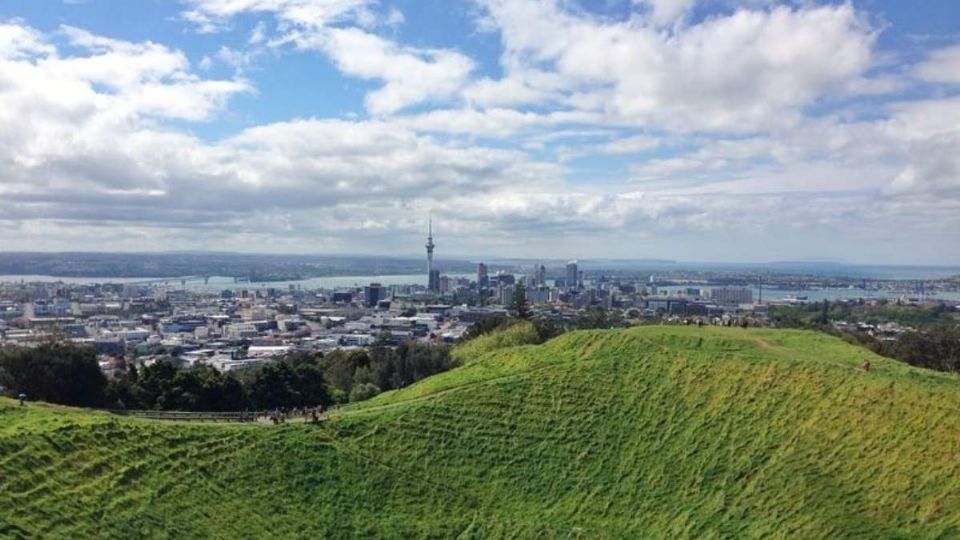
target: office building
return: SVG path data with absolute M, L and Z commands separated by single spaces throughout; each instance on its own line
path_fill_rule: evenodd
M 567 289 L 577 289 L 578 287 L 580 275 L 578 269 L 578 262 L 575 260 L 567 263 L 566 268 L 566 277 L 565 281 Z
M 731 305 L 748 304 L 752 303 L 752 289 L 745 287 L 718 287 L 711 290 L 711 300 L 715 303 L 722 305 Z
M 489 287 L 489 281 L 488 268 L 485 263 L 482 262 L 477 265 L 477 284 L 480 289 L 485 289 Z
M 428 290 L 432 292 L 439 293 L 440 291 L 440 271 L 435 269 L 431 269 L 429 274 L 428 285 Z
M 386 298 L 386 288 L 378 283 L 372 283 L 369 285 L 364 287 L 364 303 L 366 307 L 372 308 L 377 306 L 378 302 Z

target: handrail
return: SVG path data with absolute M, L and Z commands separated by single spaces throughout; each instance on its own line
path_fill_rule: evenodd
M 272 417 L 275 413 L 268 411 L 180 411 L 112 409 L 107 411 L 117 415 L 138 418 L 160 420 L 203 421 L 225 421 L 254 422 L 261 418 L 267 419 Z M 329 413 L 339 409 L 339 406 L 334 406 L 317 414 L 316 420 L 323 421 L 329 418 Z M 306 414 L 298 414 L 291 418 L 311 418 Z M 287 414 L 281 415 L 283 420 L 290 418 Z
M 205 420 L 214 421 L 242 421 L 251 422 L 256 420 L 256 418 L 265 414 L 257 411 L 226 412 L 210 411 L 172 411 L 150 410 L 111 410 L 110 412 L 118 415 L 161 420 L 194 420 L 201 421 Z

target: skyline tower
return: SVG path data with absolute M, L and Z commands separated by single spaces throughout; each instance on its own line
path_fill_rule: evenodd
M 428 290 L 435 291 L 439 290 L 439 276 L 435 276 L 435 272 L 433 268 L 433 254 L 436 246 L 433 239 L 432 232 L 432 216 L 430 216 L 428 223 L 428 237 L 426 245 L 427 257 L 427 262 Z

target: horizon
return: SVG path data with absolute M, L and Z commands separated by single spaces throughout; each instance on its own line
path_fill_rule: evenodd
M 712 260 L 612 257 L 518 257 L 455 254 L 451 255 L 435 255 L 433 260 L 463 263 L 494 263 L 509 264 L 548 263 L 552 265 L 562 265 L 568 262 L 595 263 L 628 263 L 658 265 L 702 267 L 714 266 L 794 266 L 798 267 L 811 266 L 860 267 L 960 269 L 960 263 L 927 264 L 850 261 L 839 259 L 754 260 L 750 261 L 736 260 Z M 84 250 L 61 251 L 0 251 L 0 259 L 5 255 L 45 255 L 50 256 L 79 254 L 77 255 L 146 256 L 170 255 L 227 256 L 313 258 L 343 258 L 376 259 L 403 261 L 414 261 L 425 260 L 425 256 L 421 254 L 320 253 L 283 253 L 198 250 L 131 251 Z
M 425 3 L 415 0 L 180 0 L 168 2 L 117 0 L 11 0 L 0 5 L 0 227 L 9 250 L 133 252 L 141 250 L 367 254 L 401 256 L 420 250 L 432 214 L 439 256 L 561 258 L 643 258 L 748 262 L 845 259 L 867 264 L 943 266 L 959 264 L 960 224 L 960 4 L 941 0 L 911 6 L 895 0 L 612 0 L 607 2 L 479 0 Z

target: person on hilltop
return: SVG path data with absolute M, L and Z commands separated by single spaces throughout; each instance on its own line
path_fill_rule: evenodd
M 22 407 L 25 406 L 25 402 L 27 399 L 27 394 L 22 392 L 18 394 L 18 397 L 20 406 Z

